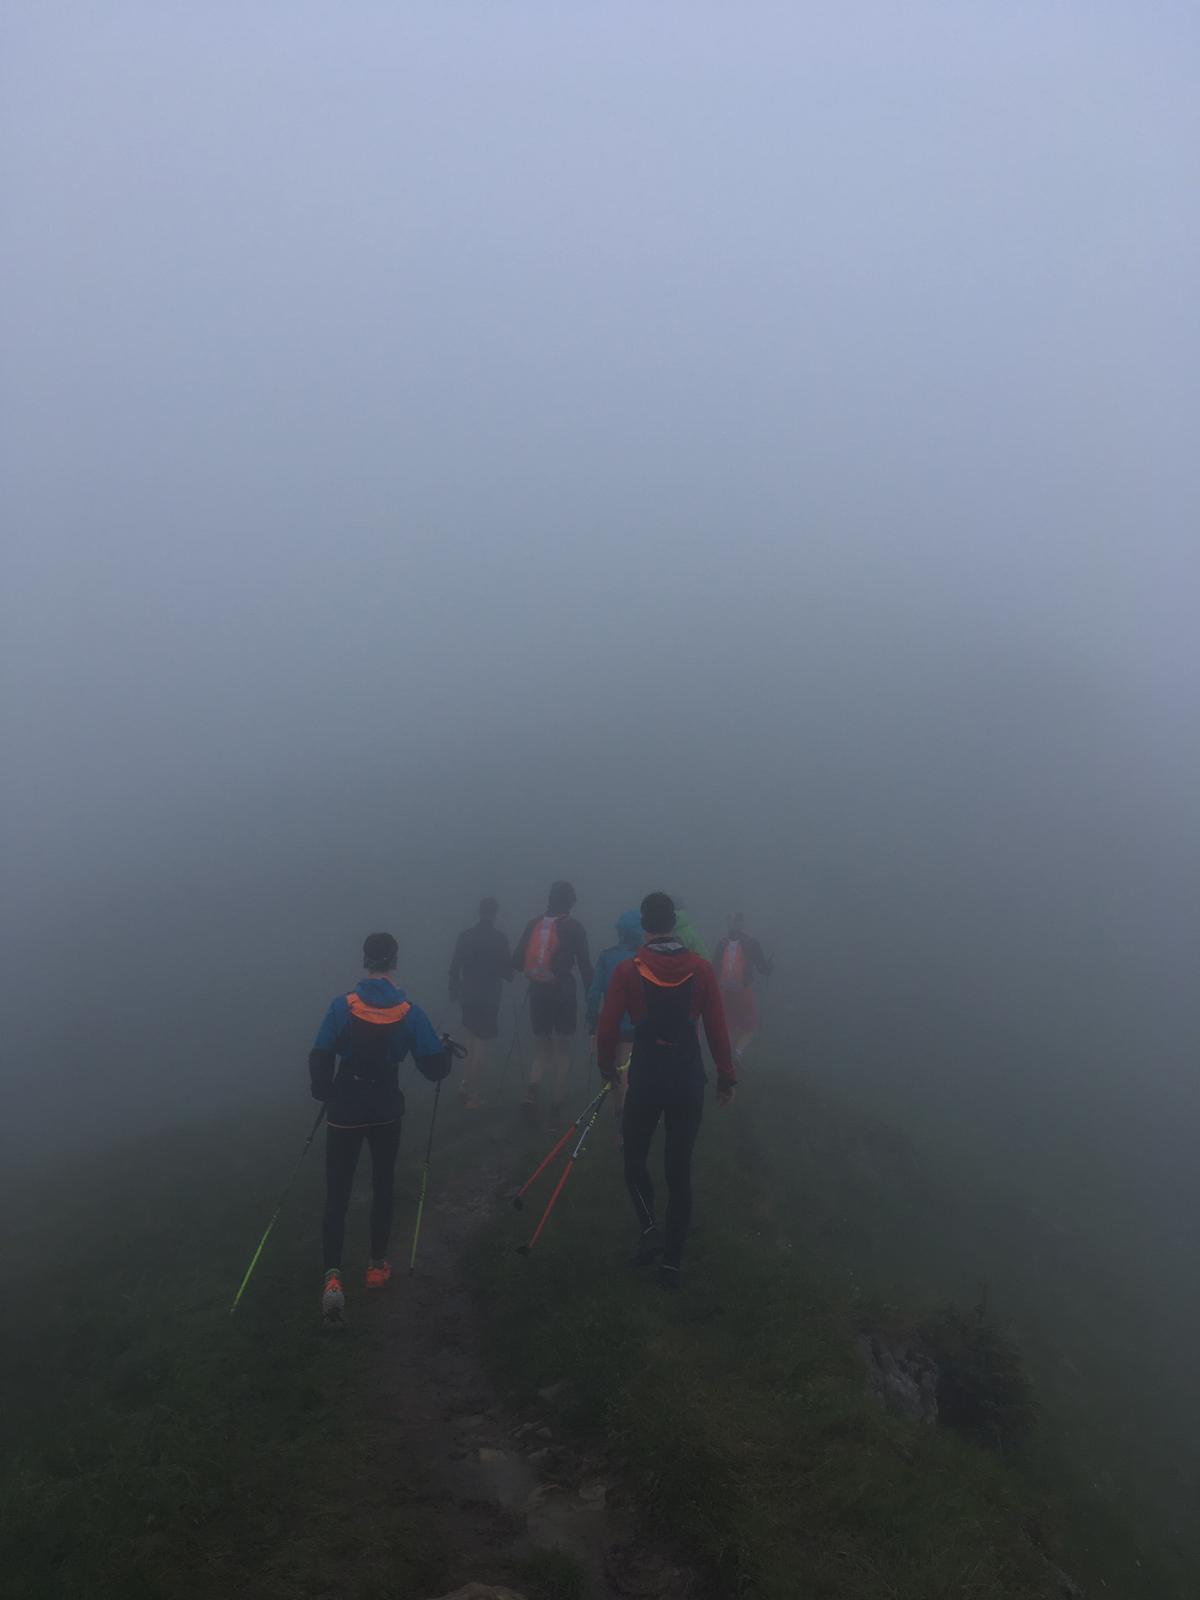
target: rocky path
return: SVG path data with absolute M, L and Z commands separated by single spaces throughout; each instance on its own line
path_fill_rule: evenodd
M 475 1305 L 458 1267 L 465 1243 L 508 1199 L 511 1155 L 501 1119 L 463 1139 L 461 1118 L 451 1112 L 424 1225 L 417 1271 L 410 1280 L 404 1266 L 380 1300 L 363 1311 L 384 1319 L 378 1348 L 376 1450 L 381 1470 L 419 1488 L 421 1502 L 449 1546 L 459 1552 L 448 1591 L 476 1582 L 486 1586 L 515 1561 L 546 1550 L 567 1552 L 587 1574 L 587 1600 L 681 1600 L 694 1592 L 690 1578 L 663 1548 L 638 1533 L 623 1506 L 619 1483 L 603 1453 L 584 1454 L 561 1437 L 556 1413 L 568 1387 L 566 1377 L 555 1374 L 531 1409 L 517 1413 L 499 1397 L 480 1359 Z

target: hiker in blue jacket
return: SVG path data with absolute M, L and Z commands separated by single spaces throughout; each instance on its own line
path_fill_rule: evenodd
M 599 953 L 591 984 L 587 990 L 586 1005 L 588 1032 L 594 1042 L 598 1020 L 613 973 L 621 963 L 636 954 L 644 939 L 639 910 L 631 910 L 621 914 L 616 924 L 619 943 Z M 634 1041 L 634 1026 L 627 1014 L 621 1024 L 613 1091 L 614 1108 L 620 1130 L 627 1077 L 627 1069 Z
M 362 947 L 366 977 L 330 1003 L 309 1055 L 312 1095 L 327 1106 L 326 1199 L 323 1228 L 325 1275 L 322 1309 L 327 1324 L 341 1323 L 344 1309 L 341 1262 L 346 1216 L 361 1146 L 366 1142 L 372 1161 L 372 1199 L 370 1211 L 370 1259 L 366 1277 L 367 1289 L 382 1289 L 392 1274 L 386 1255 L 392 1222 L 394 1172 L 406 1099 L 399 1085 L 399 1066 L 410 1056 L 423 1077 L 436 1084 L 450 1072 L 451 1060 L 428 1018 L 394 982 L 399 946 L 390 932 L 369 934 Z

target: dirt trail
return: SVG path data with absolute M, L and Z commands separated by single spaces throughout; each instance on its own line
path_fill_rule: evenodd
M 449 1545 L 459 1552 L 446 1592 L 472 1581 L 495 1583 L 507 1562 L 547 1549 L 569 1552 L 588 1573 L 588 1600 L 681 1600 L 694 1591 L 689 1577 L 661 1547 L 638 1535 L 620 1508 L 619 1488 L 602 1456 L 584 1456 L 562 1439 L 555 1414 L 564 1375 L 555 1374 L 531 1411 L 517 1413 L 502 1401 L 481 1362 L 475 1306 L 459 1267 L 464 1245 L 508 1200 L 511 1175 L 510 1112 L 493 1114 L 467 1132 L 457 1107 L 443 1107 L 445 1127 L 425 1215 L 417 1272 L 409 1279 L 403 1201 L 392 1259 L 403 1264 L 385 1294 L 364 1312 L 383 1315 L 385 1332 L 374 1392 L 379 1396 L 379 1468 L 421 1488 L 421 1501 Z

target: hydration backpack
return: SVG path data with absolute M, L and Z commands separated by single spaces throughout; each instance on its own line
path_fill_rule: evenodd
M 553 969 L 553 961 L 559 945 L 559 916 L 547 915 L 539 920 L 530 936 L 526 949 L 523 969 L 526 977 L 537 983 L 551 983 L 559 976 Z
M 719 984 L 722 989 L 733 990 L 742 989 L 745 985 L 745 961 L 741 941 L 727 940 L 723 951 L 719 976 Z
M 645 1017 L 635 1025 L 635 1055 L 639 1078 L 660 1084 L 678 1082 L 681 1076 L 698 1069 L 702 1072 L 698 1034 L 692 1008 L 694 980 L 690 972 L 677 981 L 668 981 L 656 975 L 648 963 L 635 955 L 634 962 L 642 981 L 646 1010 Z
M 371 1006 L 354 990 L 344 997 L 349 1010 L 350 1060 L 352 1075 L 355 1079 L 375 1083 L 384 1082 L 391 1064 L 390 1057 L 391 1028 L 403 1021 L 412 1008 L 408 1000 L 384 1007 Z

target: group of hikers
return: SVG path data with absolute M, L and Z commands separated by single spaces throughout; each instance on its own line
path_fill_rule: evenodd
M 617 919 L 618 941 L 591 963 L 586 932 L 573 914 L 577 896 L 566 880 L 551 885 L 545 912 L 530 919 L 513 950 L 497 925 L 499 902 L 490 897 L 480 901 L 477 922 L 458 936 L 449 968 L 449 999 L 460 1006 L 467 1047 L 460 1096 L 468 1112 L 480 1109 L 505 984 L 522 975 L 527 980 L 532 1059 L 524 1100 L 525 1117 L 540 1124 L 543 1088 L 549 1086 L 549 1125 L 561 1127 L 579 1017 L 576 971 L 584 987 L 586 1023 L 599 1074 L 616 1107 L 625 1178 L 640 1230 L 635 1264 L 658 1267 L 658 1280 L 665 1289 L 677 1289 L 691 1213 L 691 1167 L 707 1081 L 699 1034 L 700 1023 L 716 1070 L 718 1107 L 732 1104 L 742 1062 L 757 1027 L 755 975 L 769 975 L 772 965 L 737 913 L 709 958 L 681 903 L 657 891 Z M 373 1163 L 367 1289 L 381 1289 L 392 1276 L 388 1253 L 393 1205 L 394 1171 L 405 1104 L 398 1069 L 410 1056 L 423 1077 L 437 1084 L 448 1076 L 457 1049 L 394 982 L 400 947 L 391 933 L 372 933 L 363 944 L 364 978 L 329 1005 L 308 1058 L 312 1093 L 326 1108 L 323 1316 L 331 1325 L 343 1320 L 345 1300 L 341 1257 L 355 1168 L 365 1141 Z M 647 1158 L 658 1123 L 664 1124 L 664 1169 L 668 1199 L 661 1230 Z

